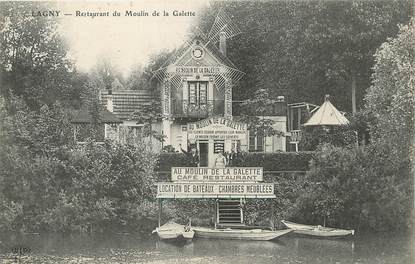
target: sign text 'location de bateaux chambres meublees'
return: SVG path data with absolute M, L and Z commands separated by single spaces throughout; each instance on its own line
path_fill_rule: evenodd
M 274 184 L 270 183 L 201 183 L 193 182 L 189 183 L 167 182 L 157 183 L 157 198 L 275 198 L 274 191 Z

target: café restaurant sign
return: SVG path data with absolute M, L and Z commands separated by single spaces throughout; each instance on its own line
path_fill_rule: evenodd
M 239 122 L 234 121 L 226 118 L 220 117 L 213 117 L 196 122 L 192 123 L 188 123 L 187 130 L 189 140 L 207 140 L 211 139 L 218 140 L 241 140 L 246 139 L 247 135 L 247 124 Z
M 171 172 L 171 178 L 173 182 L 189 182 L 193 181 L 202 182 L 256 182 L 263 181 L 263 167 L 236 167 L 216 168 L 194 167 L 172 167 Z
M 157 185 L 157 198 L 275 198 L 274 189 L 274 184 L 270 183 L 215 183 L 191 182 L 187 183 L 167 182 L 159 182 Z

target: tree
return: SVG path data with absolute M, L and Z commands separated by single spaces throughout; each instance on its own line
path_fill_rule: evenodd
M 152 90 L 151 91 L 155 94 L 153 95 L 158 95 L 159 90 L 159 81 L 155 76 L 156 73 L 169 65 L 169 62 L 172 62 L 174 54 L 175 54 L 176 50 L 163 50 L 163 51 L 157 54 L 153 54 L 150 58 L 148 65 L 144 68 L 142 76 L 140 77 L 144 79 L 144 81 L 143 82 L 147 84 L 146 89 Z
M 8 99 L 13 95 L 21 96 L 31 109 L 39 109 L 42 104 L 53 104 L 57 99 L 63 103 L 71 102 L 73 96 L 71 83 L 73 72 L 73 67 L 68 55 L 68 50 L 57 29 L 57 20 L 53 18 L 41 17 L 34 17 L 27 14 L 34 10 L 47 9 L 47 4 L 43 3 L 15 2 L 1 2 L 1 9 L 2 27 L 0 32 L 0 36 L 2 43 L 0 50 L 0 59 L 2 80 L 1 81 L 1 93 L 8 104 Z
M 162 116 L 161 109 L 161 104 L 159 100 L 154 99 L 149 102 L 141 105 L 139 109 L 133 112 L 131 119 L 137 121 L 137 124 L 144 124 L 142 136 L 145 138 L 148 137 L 150 138 L 150 144 L 152 147 L 152 137 L 161 142 L 164 141 L 164 135 L 163 135 L 157 131 L 153 130 L 153 124 L 161 120 Z
M 370 77 L 374 63 L 373 55 L 378 47 L 388 38 L 396 35 L 399 23 L 408 23 L 412 12 L 413 2 L 408 0 L 396 1 L 374 1 L 254 1 L 218 2 L 205 10 L 199 21 L 199 26 L 204 32 L 208 32 L 219 9 L 223 9 L 231 16 L 234 23 L 240 27 L 242 34 L 229 40 L 227 55 L 239 69 L 246 73 L 245 77 L 240 81 L 238 89 L 234 89 L 234 100 L 248 99 L 254 89 L 267 89 L 271 95 L 283 95 L 291 102 L 308 101 L 315 104 L 326 94 L 336 95 L 335 102 L 341 109 L 351 110 L 351 85 L 356 83 L 357 107 L 361 108 L 363 95 L 370 84 Z
M 389 156 L 388 163 L 395 170 L 391 177 L 399 179 L 400 185 L 396 187 L 405 192 L 411 201 L 413 206 L 414 189 L 413 168 L 415 152 L 414 149 L 415 115 L 415 21 L 413 18 L 410 24 L 401 27 L 397 37 L 389 40 L 383 44 L 377 52 L 375 57 L 376 63 L 374 68 L 373 83 L 369 89 L 365 99 L 368 112 L 374 117 L 369 124 L 372 144 L 384 146 L 386 154 Z
M 14 110 L 14 114 L 10 116 L 6 110 L 3 117 L 2 124 L 4 131 L 9 135 L 1 138 L 8 141 L 3 143 L 6 143 L 12 145 L 16 145 L 37 155 L 42 154 L 49 155 L 55 151 L 70 146 L 73 138 L 68 113 L 63 110 L 61 104 L 57 103 L 50 106 L 44 105 L 37 111 L 29 110 L 22 100 L 15 98 L 9 103 L 9 107 L 12 106 Z
M 99 90 L 120 90 L 124 89 L 124 79 L 119 69 L 112 64 L 111 59 L 104 55 L 100 57 L 102 57 L 96 64 L 91 71 L 90 76 L 91 80 L 95 83 Z
M 408 25 L 401 27 L 399 33 L 396 38 L 390 39 L 382 45 L 376 53 L 373 77 L 373 83 L 365 97 L 366 105 L 365 113 L 371 136 L 370 145 L 358 147 L 336 147 L 326 144 L 320 146 L 306 176 L 306 182 L 304 194 L 300 196 L 297 202 L 300 206 L 298 215 L 311 220 L 314 216 L 321 219 L 326 218 L 333 224 L 358 227 L 377 230 L 389 230 L 405 228 L 411 225 L 411 211 L 414 206 L 414 193 L 413 170 L 410 165 L 414 156 L 415 97 L 415 20 Z
M 265 146 L 265 139 L 267 137 L 276 135 L 281 136 L 286 136 L 283 132 L 275 129 L 274 126 L 275 121 L 268 117 L 273 115 L 273 105 L 277 103 L 277 100 L 272 99 L 266 89 L 260 89 L 255 92 L 253 98 L 249 99 L 243 101 L 241 105 L 242 110 L 241 121 L 247 123 L 249 132 L 260 137 L 258 137 L 263 139 L 262 146 Z M 265 153 L 265 147 L 264 148 Z
M 369 124 L 371 135 L 374 143 L 383 142 L 388 142 L 397 152 L 399 158 L 402 159 L 413 156 L 413 142 L 415 114 L 415 23 L 414 18 L 409 25 L 401 27 L 400 31 L 397 37 L 389 40 L 383 44 L 377 52 L 375 56 L 376 63 L 374 67 L 373 80 L 373 84 L 369 89 L 365 99 L 368 112 L 374 117 Z
M 131 67 L 131 70 L 129 76 L 127 77 L 126 84 L 127 88 L 131 90 L 145 90 L 149 88 L 149 80 L 145 73 L 142 65 L 140 64 L 136 64 Z

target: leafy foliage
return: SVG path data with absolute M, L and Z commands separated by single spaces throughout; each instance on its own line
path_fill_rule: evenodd
M 348 148 L 337 147 L 327 144 L 321 146 L 315 157 L 305 178 L 303 185 L 304 190 L 297 200 L 296 206 L 298 210 L 296 218 L 320 224 L 324 222 L 329 225 L 347 227 L 359 229 L 390 230 L 405 228 L 409 225 L 410 208 L 412 199 L 410 179 L 400 176 L 405 173 L 405 168 L 393 166 L 390 159 L 391 149 L 387 144 Z
M 382 45 L 376 54 L 376 63 L 373 76 L 374 81 L 365 98 L 368 112 L 374 117 L 369 124 L 372 139 L 375 143 L 382 142 L 388 142 L 394 149 L 398 158 L 401 159 L 413 156 L 413 141 L 415 118 L 415 79 L 412 77 L 415 76 L 415 21 L 413 20 L 409 25 L 401 27 L 398 37 L 390 40 Z
M 27 108 L 25 104 L 22 100 L 13 97 L 9 102 L 9 109 L 13 109 L 13 116 L 3 106 L 2 110 L 4 135 L 3 140 L 7 140 L 9 144 L 15 144 L 22 147 L 35 154 L 47 154 L 52 153 L 57 149 L 63 146 L 70 146 L 72 143 L 72 131 L 70 125 L 68 113 L 64 111 L 59 103 L 56 103 L 51 106 L 44 105 L 37 111 L 33 111 Z
M 264 116 L 269 115 L 270 110 L 276 101 L 271 98 L 267 90 L 263 89 L 258 89 L 260 90 L 255 91 L 253 98 L 242 101 L 241 107 L 243 110 L 241 118 L 241 121 L 248 124 L 248 128 L 251 133 L 257 134 L 261 134 L 267 137 L 275 135 L 285 136 L 283 132 L 276 130 L 273 126 L 275 121 Z
M 57 29 L 57 20 L 50 18 L 38 18 L 27 15 L 25 15 L 33 10 L 37 10 L 46 7 L 47 3 L 27 3 L 1 2 L 1 9 L 2 27 L 0 31 L 0 37 L 2 40 L 2 47 L 0 50 L 0 60 L 2 80 L 1 81 L 1 94 L 7 99 L 14 95 L 21 96 L 31 109 L 38 109 L 44 104 L 52 104 L 58 100 L 63 104 L 68 105 L 74 104 L 79 97 L 79 91 L 71 85 L 79 80 L 75 75 L 72 63 L 68 57 L 68 50 L 63 40 L 60 36 Z
M 266 153 L 250 153 L 242 152 L 233 162 L 233 166 L 240 166 L 245 167 L 247 166 L 258 167 L 256 166 L 263 167 L 265 171 L 307 171 L 309 168 L 309 163 L 313 156 L 313 152 L 288 152 Z
M 332 127 L 328 128 L 318 127 L 312 127 L 303 129 L 300 144 L 300 148 L 308 151 L 312 151 L 316 150 L 318 146 L 322 144 L 327 143 L 331 144 L 335 146 L 347 146 L 356 145 L 358 140 L 357 135 L 352 126 L 340 126 L 338 127 Z
M 160 100 L 154 100 L 154 99 L 144 104 L 140 105 L 140 108 L 133 112 L 131 119 L 137 121 L 138 124 L 144 124 L 143 137 L 150 137 L 150 139 L 154 138 L 160 142 L 164 141 L 164 135 L 157 131 L 153 129 L 153 124 L 161 120 L 162 116 L 161 108 L 161 104 Z
M 123 227 L 135 230 L 139 229 L 146 230 L 144 222 L 154 220 L 155 193 L 154 186 L 155 179 L 153 169 L 157 160 L 154 154 L 149 153 L 145 147 L 134 147 L 107 143 L 103 145 L 91 143 L 74 151 L 62 151 L 60 156 L 56 154 L 50 157 L 44 155 L 35 157 L 17 148 L 5 145 L 2 150 L 0 174 L 1 178 L 2 206 L 6 208 L 4 214 L 9 215 L 8 220 L 2 223 L 4 228 L 29 230 L 70 231 L 92 232 L 103 231 L 111 227 L 118 228 Z
M 309 163 L 313 157 L 313 152 L 289 152 L 267 153 L 255 153 L 241 152 L 232 159 L 232 166 L 251 167 L 263 167 L 265 171 L 307 171 L 309 168 Z M 172 167 L 181 167 L 189 166 L 191 163 L 187 156 L 181 153 L 161 153 L 157 168 L 158 171 L 169 172 Z
M 371 69 L 374 64 L 373 56 L 377 48 L 389 37 L 394 37 L 398 30 L 397 24 L 408 22 L 413 10 L 413 2 L 408 0 L 398 1 L 372 1 L 236 1 L 216 2 L 206 9 L 199 21 L 199 26 L 203 32 L 208 32 L 219 9 L 224 9 L 243 33 L 229 40 L 227 54 L 237 67 L 246 74 L 234 91 L 234 99 L 239 100 L 250 98 L 254 89 L 268 89 L 271 95 L 283 95 L 291 102 L 306 101 L 317 104 L 325 94 L 335 95 L 334 103 L 344 110 L 351 110 L 350 95 L 352 77 L 356 78 L 358 104 L 362 107 L 362 99 L 366 89 L 370 84 Z

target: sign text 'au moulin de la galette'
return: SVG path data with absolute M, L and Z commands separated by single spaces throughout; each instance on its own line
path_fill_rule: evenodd
M 233 167 L 219 168 L 197 167 L 172 167 L 171 172 L 171 180 L 174 182 L 189 182 L 193 181 L 202 182 L 258 182 L 263 181 L 263 167 Z

